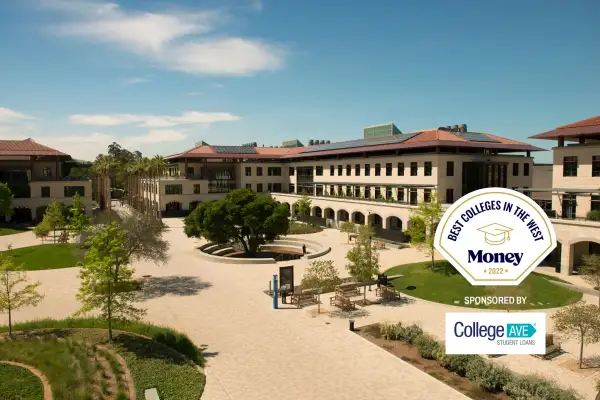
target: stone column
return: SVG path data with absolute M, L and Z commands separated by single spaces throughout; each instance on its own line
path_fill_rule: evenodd
M 567 276 L 572 274 L 574 263 L 573 257 L 574 247 L 573 245 L 567 245 L 563 244 L 561 251 L 561 271 L 560 273 Z

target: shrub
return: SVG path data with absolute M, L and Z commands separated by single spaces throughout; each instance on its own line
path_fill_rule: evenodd
M 476 384 L 483 389 L 489 392 L 497 393 L 502 391 L 507 383 L 512 379 L 512 374 L 505 367 L 485 361 L 481 356 L 470 360 L 467 365 L 466 376 L 469 380 Z
M 503 389 L 512 400 L 579 400 L 580 398 L 573 390 L 564 390 L 558 387 L 554 384 L 540 377 L 532 375 L 526 376 L 515 376 L 507 382 Z
M 589 211 L 586 216 L 586 219 L 594 221 L 600 221 L 600 210 L 591 210 L 593 211 Z
M 465 375 L 470 381 L 475 382 L 482 376 L 487 365 L 486 361 L 481 357 L 477 356 L 470 359 L 467 363 L 465 370 Z
M 445 349 L 445 345 L 443 343 L 439 343 L 438 349 L 437 350 L 434 355 L 436 361 L 437 360 L 441 365 L 442 360 L 446 357 Z
M 474 355 L 446 355 L 440 362 L 442 366 L 450 371 L 454 372 L 461 376 L 465 376 L 467 371 L 467 367 L 470 361 L 475 358 L 481 358 L 480 356 Z
M 410 344 L 412 344 L 415 339 L 419 336 L 423 335 L 423 331 L 418 325 L 414 324 L 410 325 L 402 328 L 399 333 L 399 339 L 403 340 L 409 343 Z
M 169 331 L 164 332 L 159 332 L 153 335 L 152 339 L 167 346 L 172 348 L 187 357 L 195 363 L 200 363 L 201 358 L 201 354 L 199 350 L 191 341 L 187 336 L 182 334 Z
M 400 322 L 396 324 L 390 323 L 384 323 L 380 324 L 380 332 L 382 337 L 387 340 L 399 340 L 400 338 L 400 333 L 402 329 L 402 326 Z
M 416 346 L 420 356 L 426 359 L 435 359 L 438 352 L 440 348 L 440 344 L 432 337 L 426 334 L 424 334 L 419 336 L 414 339 L 413 344 Z

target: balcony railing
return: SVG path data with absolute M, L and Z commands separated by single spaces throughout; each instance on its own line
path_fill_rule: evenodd
M 314 197 L 320 197 L 336 199 L 341 199 L 362 201 L 366 201 L 380 203 L 396 204 L 409 205 L 417 205 L 417 202 L 399 201 L 393 198 L 386 198 L 388 199 L 382 197 L 378 198 L 371 198 L 340 195 L 317 194 L 303 193 L 276 192 L 275 192 L 271 193 L 287 194 L 306 195 Z

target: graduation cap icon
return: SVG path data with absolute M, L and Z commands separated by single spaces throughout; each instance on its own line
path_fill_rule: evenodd
M 514 229 L 497 223 L 493 223 L 480 228 L 479 227 L 478 231 L 483 232 L 485 237 L 485 242 L 491 245 L 500 245 L 510 240 L 510 232 Z

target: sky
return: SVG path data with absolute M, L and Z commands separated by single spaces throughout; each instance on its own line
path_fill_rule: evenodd
M 332 0 L 166 0 L 121 0 L 117 3 L 99 0 L 0 0 L 0 139 L 30 138 L 80 159 L 92 160 L 114 141 L 131 150 L 138 150 L 147 156 L 185 151 L 202 139 L 211 144 L 239 145 L 250 142 L 271 146 L 296 137 L 306 144 L 311 139 L 338 141 L 360 138 L 365 126 L 393 121 L 403 132 L 466 123 L 470 131 L 492 133 L 550 149 L 554 142 L 526 140 L 529 136 L 600 114 L 600 54 L 598 50 L 600 3 L 596 0 L 512 0 L 492 1 L 470 0 L 378 0 L 367 2 Z M 536 162 L 550 162 L 551 152 L 536 153 Z

